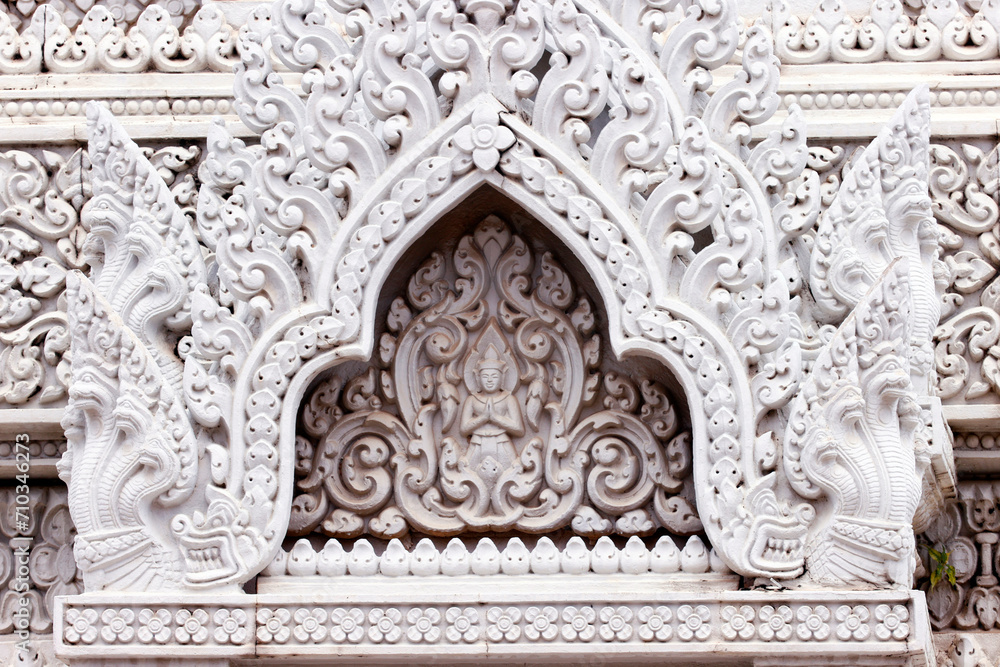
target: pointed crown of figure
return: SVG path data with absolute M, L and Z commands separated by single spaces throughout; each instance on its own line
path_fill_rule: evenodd
M 477 372 L 488 369 L 493 370 L 505 370 L 506 364 L 499 356 L 497 349 L 491 344 L 477 363 L 476 368 Z

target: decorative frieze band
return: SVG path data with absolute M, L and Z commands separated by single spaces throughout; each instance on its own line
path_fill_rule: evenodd
M 971 450 L 994 451 L 1000 451 L 1000 434 L 994 433 L 985 433 L 981 434 L 967 433 L 955 433 L 955 439 L 954 446 L 956 450 Z
M 211 116 L 228 114 L 233 106 L 229 97 L 195 97 L 186 99 L 179 97 L 142 97 L 134 99 L 124 99 L 120 96 L 115 99 L 101 101 L 103 106 L 119 116 L 150 116 L 207 115 Z M 83 105 L 74 100 L 68 101 L 22 98 L 18 101 L 8 101 L 3 104 L 1 118 L 13 119 L 18 118 L 34 118 L 39 121 L 63 117 L 79 117 L 82 121 L 85 117 Z
M 195 2 L 150 4 L 137 15 L 125 16 L 102 3 L 92 6 L 77 23 L 72 14 L 58 11 L 62 2 L 38 5 L 18 30 L 10 14 L 0 12 L 0 32 L 5 48 L 0 51 L 0 74 L 33 74 L 41 72 L 76 73 L 95 71 L 122 73 L 151 70 L 165 72 L 230 71 L 238 61 L 236 31 L 216 3 L 206 4 L 192 16 L 186 28 L 180 29 L 173 19 L 183 17 L 183 12 L 170 12 L 169 5 L 188 4 L 193 10 Z
M 806 110 L 834 110 L 895 109 L 906 97 L 902 91 L 890 89 L 858 90 L 856 85 L 844 85 L 838 89 L 825 87 L 821 92 L 811 88 L 807 91 L 788 91 L 781 97 L 780 108 L 787 109 L 795 104 Z M 930 100 L 932 107 L 947 108 L 984 107 L 994 107 L 1000 97 L 1000 92 L 993 88 L 982 89 L 957 87 L 930 92 Z
M 180 11 L 181 2 L 165 7 L 152 3 L 139 13 L 122 14 L 132 3 L 93 6 L 84 13 L 68 0 L 48 4 L 16 3 L 29 14 L 0 13 L 0 34 L 6 47 L 0 51 L 0 78 L 12 79 L 0 87 L 12 95 L 0 95 L 0 142 L 59 141 L 83 134 L 82 104 L 91 99 L 104 99 L 125 122 L 133 138 L 206 136 L 208 125 L 203 119 L 218 114 L 228 117 L 233 88 L 232 69 L 240 60 L 238 32 L 244 24 L 268 24 L 268 13 L 234 12 L 226 2 Z M 822 127 L 830 137 L 872 137 L 910 88 L 932 77 L 932 132 L 939 136 L 996 135 L 995 106 L 1000 88 L 996 67 L 1000 5 L 992 0 L 971 13 L 952 0 L 924 8 L 912 16 L 898 0 L 874 3 L 869 17 L 851 17 L 836 0 L 821 2 L 812 17 L 792 17 L 782 2 L 766 17 L 744 19 L 741 38 L 744 45 L 752 21 L 765 25 L 783 69 L 777 92 L 782 107 L 772 120 L 752 128 L 757 139 L 780 127 L 791 104 L 800 105 L 813 132 Z M 140 85 L 119 79 L 77 86 L 71 78 L 84 75 L 106 78 L 111 75 L 142 76 Z M 192 93 L 190 75 L 221 75 L 213 89 Z M 871 77 L 865 67 L 873 61 L 885 61 L 878 77 Z M 25 92 L 40 90 L 56 96 L 50 99 Z M 730 72 L 721 67 L 719 81 L 728 81 Z M 69 75 L 71 84 L 59 84 L 58 75 Z M 115 91 L 103 96 L 93 91 L 109 87 Z M 729 67 L 738 71 L 739 52 Z M 158 96 L 138 94 L 152 90 L 161 91 Z M 135 91 L 137 97 L 129 100 L 127 91 Z M 234 124 L 236 135 L 247 134 Z
M 922 82 L 931 80 L 931 137 L 995 137 L 997 133 L 995 106 L 1000 96 L 1000 78 L 994 65 L 987 63 L 964 64 L 944 62 L 922 63 L 884 62 L 879 64 L 879 76 L 871 76 L 871 65 L 827 64 L 801 65 L 783 65 L 779 90 L 780 108 L 769 121 L 754 128 L 754 137 L 763 139 L 769 132 L 780 127 L 792 105 L 798 105 L 813 137 L 824 136 L 832 139 L 863 140 L 873 135 L 897 106 L 901 95 Z
M 398 602 L 377 602 L 362 594 L 349 602 L 329 596 L 263 595 L 215 599 L 183 598 L 153 604 L 92 595 L 59 600 L 54 641 L 62 658 L 94 656 L 139 658 L 170 653 L 178 656 L 319 655 L 335 660 L 363 652 L 371 658 L 406 655 L 424 659 L 434 655 L 483 655 L 485 645 L 490 655 L 542 653 L 613 653 L 618 661 L 634 653 L 671 655 L 706 649 L 724 654 L 751 656 L 780 644 L 783 652 L 796 655 L 907 656 L 930 658 L 923 595 L 918 592 L 784 593 L 744 591 L 707 595 L 676 593 L 648 596 L 653 580 L 618 588 L 617 595 L 601 589 L 598 597 L 589 596 L 586 577 L 577 577 L 572 588 L 560 587 L 554 597 L 544 598 L 526 582 L 500 592 L 505 599 L 482 601 L 480 589 L 463 584 L 434 593 L 427 589 Z
M 29 462 L 31 475 L 35 479 L 54 478 L 58 475 L 56 470 L 58 462 L 66 450 L 66 440 L 33 440 L 29 442 L 27 452 L 23 448 L 18 449 L 16 441 L 0 440 L 0 479 L 14 479 L 20 472 L 25 462 Z
M 958 0 L 912 3 L 899 0 L 875 0 L 866 14 L 850 15 L 841 0 L 824 0 L 815 4 L 815 9 L 809 17 L 791 15 L 789 1 L 775 0 L 770 6 L 770 12 L 760 19 L 774 34 L 776 54 L 783 64 L 850 63 L 867 63 L 881 61 L 923 62 L 945 60 L 967 62 L 998 58 L 998 34 L 1000 30 L 1000 3 L 990 0 L 964 6 Z M 754 19 L 745 19 L 749 25 Z
M 137 140 L 206 137 L 214 116 L 222 116 L 233 136 L 247 136 L 252 133 L 238 121 L 232 107 L 233 75 L 206 71 L 187 74 L 110 74 L 92 73 L 76 75 L 44 74 L 0 77 L 0 144 L 46 143 L 63 142 L 70 138 L 82 140 L 85 134 L 84 102 L 96 99 L 118 116 L 131 135 Z M 785 67 L 778 90 L 779 109 L 770 121 L 753 127 L 754 138 L 761 139 L 783 124 L 792 105 L 799 105 L 814 136 L 835 139 L 869 139 L 885 123 L 900 99 L 913 86 L 926 79 L 929 72 L 915 72 L 912 65 L 890 63 L 882 66 L 887 70 L 866 90 L 863 73 L 838 67 L 836 72 L 828 72 L 828 65 Z M 935 88 L 931 91 L 932 115 L 932 136 L 945 137 L 997 136 L 996 105 L 1000 88 L 1000 75 L 949 72 L 945 70 L 935 78 Z M 282 74 L 287 81 L 295 81 L 297 74 Z M 824 82 L 821 90 L 814 87 L 819 79 Z
M 3 11 L 14 28 L 24 28 L 40 10 L 53 13 L 59 17 L 61 23 L 72 29 L 84 22 L 96 3 L 91 0 L 53 0 L 49 2 L 42 2 L 38 0 L 20 0 L 6 3 Z M 117 25 L 125 30 L 133 26 L 148 3 L 141 0 L 117 0 L 101 4 L 109 13 Z M 189 22 L 201 4 L 198 0 L 173 0 L 162 5 L 169 17 L 170 24 L 179 27 Z
M 229 73 L 197 72 L 188 74 L 133 73 L 112 75 L 96 73 L 72 74 L 0 75 L 0 143 L 21 146 L 28 142 L 63 143 L 69 140 L 84 141 L 86 120 L 84 108 L 87 101 L 95 100 L 114 113 L 137 139 L 150 140 L 180 139 L 187 142 L 196 137 L 205 137 L 215 118 L 220 116 L 234 135 L 247 135 L 250 131 L 239 122 L 232 104 L 233 76 Z
M 66 440 L 41 440 L 39 441 L 33 441 L 28 444 L 28 454 L 33 459 L 45 458 L 46 459 L 57 459 L 62 456 L 66 449 Z M 15 458 L 15 443 L 11 441 L 0 441 L 0 461 L 7 460 Z
M 0 55 L 0 74 L 30 74 L 44 71 L 70 73 L 98 71 L 123 73 L 150 70 L 164 72 L 229 71 L 239 58 L 237 33 L 243 21 L 229 21 L 222 4 L 212 3 L 199 7 L 193 0 L 147 5 L 136 0 L 96 5 L 79 0 L 57 0 L 49 3 L 21 0 L 0 14 L 0 31 L 7 46 Z M 783 65 L 807 65 L 823 63 L 860 64 L 881 61 L 916 62 L 947 61 L 962 62 L 995 60 L 1000 54 L 1000 4 L 994 0 L 978 3 L 978 9 L 963 7 L 955 0 L 940 1 L 914 10 L 899 0 L 875 2 L 864 16 L 849 15 L 840 0 L 820 1 L 811 16 L 792 16 L 787 1 L 774 2 L 764 17 L 744 17 L 741 22 L 741 47 L 753 25 L 763 24 L 773 37 L 775 53 Z M 267 20 L 264 13 L 251 20 Z

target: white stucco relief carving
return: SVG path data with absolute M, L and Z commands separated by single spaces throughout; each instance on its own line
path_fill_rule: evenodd
M 0 56 L 0 72 L 7 74 L 31 74 L 43 71 L 65 73 L 94 71 L 117 72 L 140 72 L 149 67 L 162 72 L 228 71 L 239 56 L 237 33 L 241 25 L 229 19 L 228 7 L 211 4 L 201 6 L 191 1 L 149 4 L 133 0 L 93 5 L 83 1 L 57 0 L 45 4 L 27 0 L 0 14 L 0 33 L 7 47 Z M 986 61 L 997 58 L 1000 44 L 1000 7 L 995 0 L 975 3 L 945 2 L 910 7 L 906 2 L 874 2 L 863 15 L 850 10 L 840 1 L 817 2 L 812 15 L 796 14 L 786 1 L 769 3 L 763 19 L 774 40 L 775 53 L 785 65 L 806 65 L 829 62 L 846 63 L 956 61 Z M 742 48 L 748 32 L 760 20 L 744 16 L 739 23 L 739 43 Z
M 860 63 L 883 61 L 922 62 L 940 60 L 966 61 L 997 57 L 1000 28 L 1000 5 L 991 0 L 967 4 L 954 0 L 931 3 L 913 3 L 896 0 L 873 2 L 867 13 L 859 15 L 849 11 L 840 0 L 829 0 L 815 4 L 813 13 L 809 17 L 792 15 L 787 0 L 778 0 L 770 4 L 770 25 L 775 35 L 776 51 L 784 64 L 810 64 L 827 62 Z
M 835 586 L 857 582 L 830 564 L 832 530 L 839 548 L 861 550 L 869 537 L 838 530 L 861 521 L 887 522 L 902 541 L 896 564 L 859 577 L 878 586 L 907 585 L 912 567 L 905 530 L 921 497 L 923 416 L 911 406 L 928 393 L 934 369 L 927 354 L 936 315 L 912 304 L 933 288 L 923 236 L 888 244 L 884 262 L 831 320 L 846 319 L 838 332 L 817 325 L 809 296 L 809 234 L 819 211 L 817 180 L 805 171 L 808 154 L 800 115 L 792 113 L 784 129 L 749 150 L 750 127 L 768 119 L 776 107 L 777 64 L 766 29 L 749 31 L 738 76 L 710 94 L 710 71 L 732 58 L 739 38 L 732 4 L 690 5 L 682 17 L 651 8 L 653 21 L 623 6 L 569 1 L 482 5 L 470 14 L 447 0 L 380 7 L 278 2 L 242 33 L 235 106 L 262 142 L 252 149 L 215 127 L 202 176 L 196 235 L 160 178 L 106 110 L 90 110 L 94 197 L 88 206 L 90 279 L 73 272 L 67 277 L 73 373 L 65 467 L 86 589 L 219 588 L 246 580 L 271 561 L 286 533 L 295 487 L 295 415 L 310 383 L 345 360 L 367 361 L 375 351 L 377 304 L 383 284 L 410 244 L 471 191 L 487 185 L 517 203 L 565 244 L 592 279 L 609 328 L 603 355 L 652 357 L 676 377 L 689 404 L 696 504 L 707 536 L 723 562 L 743 575 L 788 578 L 808 573 Z M 538 386 L 522 374 L 517 340 L 492 312 L 480 328 L 468 327 L 461 369 L 433 378 L 442 427 L 426 435 L 448 457 L 445 433 L 465 446 L 452 462 L 477 491 L 478 507 L 438 532 L 517 525 L 538 511 L 538 529 L 566 520 L 558 500 L 550 517 L 528 503 L 535 461 L 562 446 L 551 422 L 545 438 Z M 888 380 L 899 393 L 897 405 L 876 404 L 870 391 L 852 399 L 863 413 L 857 434 L 875 454 L 871 467 L 889 477 L 890 499 L 865 508 L 852 501 L 846 480 L 811 466 L 810 446 L 788 434 L 843 427 L 856 415 L 837 413 L 825 382 L 833 360 L 864 387 Z M 927 114 L 918 91 L 880 140 L 905 192 L 885 204 L 886 217 L 906 228 L 910 209 L 926 210 Z M 578 416 L 587 390 L 582 349 L 564 341 L 560 355 L 584 384 L 569 383 L 557 402 L 570 437 L 594 415 Z M 664 454 L 644 432 L 650 427 L 624 409 L 616 417 L 657 468 Z M 417 402 L 399 386 L 397 365 L 395 394 L 403 426 L 420 439 Z M 282 83 L 265 43 L 288 69 L 303 73 L 300 91 Z M 819 224 L 856 231 L 861 223 L 836 209 Z M 892 363 L 906 369 L 922 386 L 878 375 Z M 523 498 L 503 494 L 505 474 L 522 475 Z M 789 468 L 789 442 L 801 448 L 803 484 Z M 110 507 L 99 490 L 110 487 L 135 490 Z M 879 444 L 902 433 L 896 466 Z M 915 313 L 909 326 L 873 325 L 905 312 Z M 836 522 L 815 519 L 823 503 L 835 506 Z M 428 505 L 414 501 L 404 513 L 412 523 Z M 831 452 L 842 465 L 859 455 L 843 448 Z M 649 499 L 640 494 L 619 509 L 633 512 Z M 668 473 L 656 482 L 673 493 L 679 481 Z M 864 182 L 843 200 L 885 186 Z M 897 156 L 892 141 L 916 147 Z M 398 479 L 390 487 L 398 500 L 405 487 Z M 854 341 L 861 327 L 872 346 Z
M 63 356 L 69 345 L 65 307 L 62 299 L 66 271 L 86 266 L 81 253 L 89 232 L 79 220 L 81 207 L 91 198 L 90 165 L 83 149 L 33 152 L 13 150 L 2 153 L 0 172 L 0 213 L 5 223 L 0 246 L 0 401 L 8 405 L 38 408 L 59 407 L 65 404 L 69 378 L 69 360 Z M 187 205 L 195 191 L 192 175 L 184 173 L 201 154 L 199 146 L 144 149 L 155 169 L 171 185 L 171 193 L 180 204 Z M 184 212 L 193 218 L 193 208 Z
M 30 0 L 16 4 L 18 8 L 29 9 L 25 21 L 15 13 L 0 12 L 0 40 L 5 47 L 0 55 L 0 72 L 7 74 L 32 74 L 41 72 L 76 73 L 95 71 L 122 73 L 143 72 L 150 68 L 163 72 L 229 72 L 236 61 L 236 31 L 228 22 L 222 10 L 215 4 L 202 5 L 191 0 L 171 3 L 156 4 L 128 1 L 117 3 L 70 2 L 36 3 Z
M 916 557 L 912 521 L 922 494 L 921 482 L 929 462 L 928 431 L 911 381 L 910 330 L 918 324 L 910 310 L 907 260 L 898 258 L 842 325 L 816 361 L 811 374 L 793 403 L 783 454 L 788 478 L 800 496 L 825 499 L 831 513 L 815 523 L 806 548 L 807 569 L 813 578 L 830 583 L 890 583 L 909 587 Z
M 927 131 L 930 115 L 927 89 L 923 87 L 912 94 L 896 113 L 892 121 L 855 161 L 817 230 L 816 247 L 811 256 L 810 286 L 823 319 L 839 319 L 860 301 L 862 296 L 896 257 L 907 257 L 910 290 L 913 296 L 911 370 L 920 396 L 930 396 L 930 379 L 933 354 L 931 341 L 940 316 L 940 307 L 934 277 L 934 263 L 938 254 L 939 228 L 933 217 L 927 185 L 929 170 L 929 139 Z
M 352 377 L 335 376 L 316 387 L 305 404 L 303 422 L 308 437 L 299 436 L 298 463 L 305 476 L 296 483 L 302 490 L 293 503 L 290 532 L 301 535 L 319 526 L 328 534 L 350 538 L 363 531 L 396 538 L 408 531 L 451 535 L 470 530 L 548 532 L 570 525 L 577 534 L 648 534 L 660 526 L 685 535 L 702 530 L 693 503 L 690 440 L 664 386 L 648 377 L 606 368 L 594 307 L 551 253 L 538 254 L 502 220 L 490 216 L 459 241 L 454 253 L 434 252 L 410 278 L 404 297 L 396 297 L 388 313 L 388 331 L 379 339 L 378 364 Z

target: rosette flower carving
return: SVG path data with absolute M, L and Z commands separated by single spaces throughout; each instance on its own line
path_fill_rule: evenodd
M 139 610 L 137 636 L 140 642 L 147 644 L 151 643 L 164 644 L 171 638 L 171 616 L 169 611 L 165 609 L 147 609 Z
M 396 643 L 403 637 L 403 631 L 400 626 L 403 618 L 402 613 L 396 608 L 382 609 L 371 609 L 368 615 L 369 626 L 368 637 L 374 643 Z
M 477 168 L 483 171 L 492 171 L 499 162 L 501 152 L 511 147 L 515 141 L 515 136 L 509 128 L 500 124 L 496 111 L 487 106 L 479 106 L 472 114 L 472 123 L 459 129 L 454 138 L 455 145 L 464 153 L 471 155 L 473 161 Z
M 491 607 L 486 614 L 486 618 L 489 624 L 486 631 L 486 635 L 489 640 L 495 642 L 516 642 L 520 639 L 522 632 L 520 625 L 522 614 L 520 610 L 515 607 Z
M 97 639 L 99 631 L 97 627 L 98 621 L 98 612 L 92 609 L 68 609 L 65 614 L 63 635 L 66 642 L 70 644 L 91 644 Z
M 201 609 L 190 610 L 186 609 L 181 609 L 176 612 L 175 617 L 176 628 L 174 634 L 176 641 L 182 644 L 202 644 L 206 642 L 209 636 L 208 626 L 209 622 L 209 615 L 205 610 Z
M 110 644 L 115 642 L 126 643 L 130 643 L 135 635 L 135 630 L 133 626 L 135 615 L 133 611 L 129 609 L 106 609 L 101 615 L 101 619 L 103 626 L 101 630 L 101 636 L 104 641 Z
M 291 618 L 291 612 L 285 608 L 268 609 L 264 608 L 257 612 L 257 628 L 256 632 L 258 641 L 262 643 L 275 643 L 282 644 L 287 642 L 292 634 L 289 625 Z
M 563 623 L 561 633 L 564 640 L 570 642 L 578 641 L 583 642 L 589 642 L 595 638 L 597 631 L 594 625 L 596 618 L 596 613 L 593 608 L 588 606 L 582 607 L 569 606 L 563 609 L 562 616 Z
M 480 620 L 479 613 L 475 608 L 467 607 L 468 608 L 450 607 L 445 614 L 447 625 L 445 636 L 450 643 L 472 643 L 478 641 L 480 634 L 479 624 Z
M 862 641 L 867 640 L 871 633 L 870 625 L 871 613 L 869 609 L 863 605 L 850 606 L 842 605 L 835 611 L 835 617 L 838 622 L 836 636 L 842 641 Z
M 654 641 L 664 642 L 670 640 L 673 634 L 673 630 L 670 624 L 673 617 L 671 610 L 665 606 L 654 607 L 646 606 L 639 609 L 637 616 L 638 620 L 641 624 L 638 631 L 639 638 L 647 642 Z

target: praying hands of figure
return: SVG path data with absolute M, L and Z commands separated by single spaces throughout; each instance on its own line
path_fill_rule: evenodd
M 523 425 L 520 410 L 515 397 L 509 393 L 501 398 L 499 402 L 495 402 L 492 396 L 487 399 L 486 413 L 489 417 L 489 421 L 510 434 L 516 436 L 523 435 Z
M 484 400 L 474 395 L 466 399 L 461 422 L 461 430 L 464 435 L 468 436 L 492 421 L 492 399 Z M 482 408 L 477 409 L 476 403 L 481 401 Z

